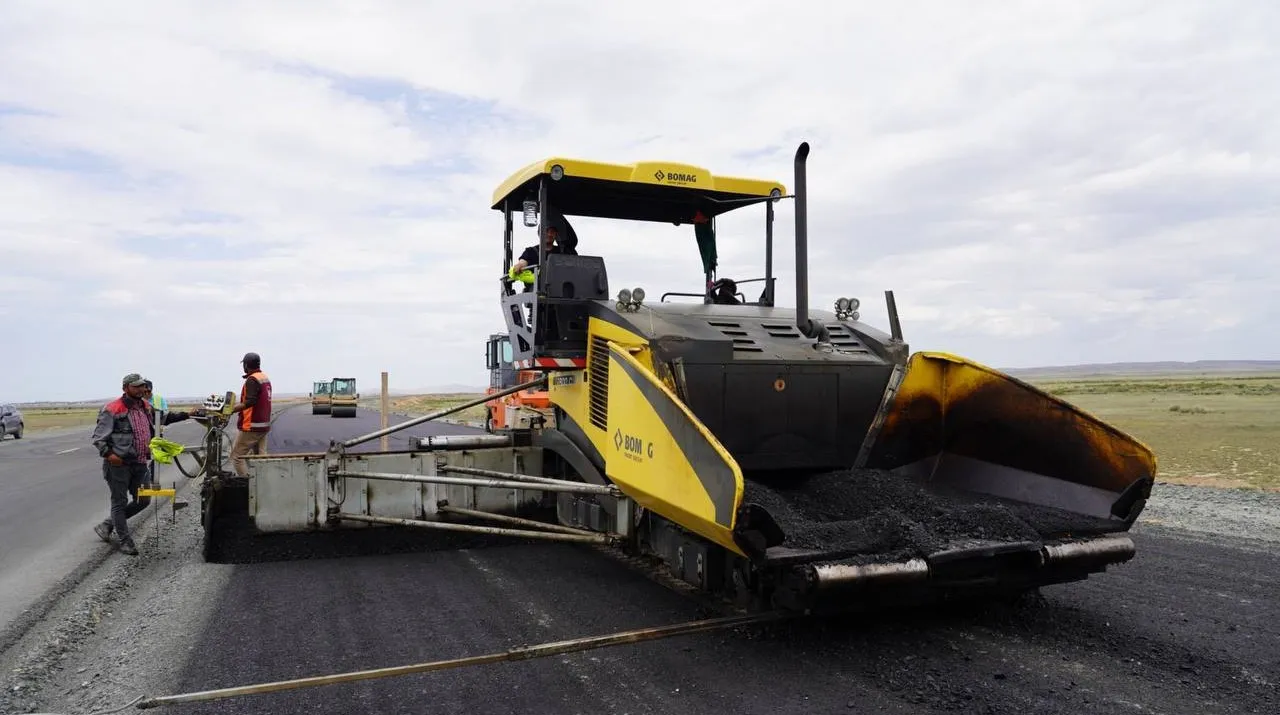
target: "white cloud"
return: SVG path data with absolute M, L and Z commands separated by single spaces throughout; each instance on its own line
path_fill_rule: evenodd
M 792 184 L 791 156 L 798 141 L 809 140 L 812 304 L 824 307 L 838 294 L 857 294 L 865 319 L 885 327 L 882 291 L 893 288 L 912 347 L 955 351 L 998 366 L 1127 359 L 1279 357 L 1280 343 L 1265 322 L 1278 316 L 1280 137 L 1273 120 L 1280 109 L 1279 10 L 1266 3 L 1163 2 L 1038 4 L 917 2 L 905 5 L 733 3 L 540 3 L 536 13 L 515 0 L 472 5 L 439 2 L 301 3 L 7 3 L 0 10 L 0 331 L 18 338 L 17 368 L 0 375 L 0 399 L 77 398 L 111 393 L 120 373 L 148 371 L 171 392 L 200 393 L 236 385 L 238 356 L 257 349 L 283 388 L 304 391 L 315 376 L 352 371 L 373 386 L 382 368 L 401 386 L 484 381 L 480 344 L 502 322 L 496 303 L 502 220 L 487 208 L 492 188 L 516 168 L 549 154 L 624 162 L 662 157 Z M 651 295 L 696 288 L 701 280 L 691 230 L 576 220 L 582 249 L 606 255 L 615 285 L 644 285 Z M 722 275 L 762 276 L 761 210 L 722 221 Z M 790 204 L 779 208 L 775 263 L 783 304 L 794 301 Z

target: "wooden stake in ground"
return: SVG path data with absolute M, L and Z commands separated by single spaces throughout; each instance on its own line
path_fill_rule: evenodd
M 384 371 L 381 374 L 381 429 L 386 429 L 389 425 L 389 415 L 388 372 Z M 389 448 L 389 436 L 383 435 L 380 439 L 380 449 L 386 452 Z

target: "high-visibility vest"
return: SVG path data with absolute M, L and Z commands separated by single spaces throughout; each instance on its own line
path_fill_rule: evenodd
M 149 401 L 153 409 L 153 416 L 155 432 L 156 436 L 162 436 L 164 429 L 163 419 L 164 415 L 168 410 L 167 401 L 160 395 L 153 393 Z
M 239 427 L 241 432 L 264 432 L 269 430 L 271 417 L 272 403 L 272 390 L 269 377 L 262 370 L 257 370 L 245 377 L 256 379 L 260 384 L 260 388 L 255 405 L 251 408 L 240 413 Z M 240 401 L 243 402 L 247 396 L 247 379 L 241 390 Z

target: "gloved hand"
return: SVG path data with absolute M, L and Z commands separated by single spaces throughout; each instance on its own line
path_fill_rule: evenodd
M 178 443 L 158 437 L 155 437 L 150 440 L 149 445 L 153 459 L 158 463 L 167 464 L 172 463 L 173 458 L 185 451 L 185 447 Z
M 508 274 L 509 278 L 520 281 L 527 284 L 533 284 L 535 279 L 533 271 L 530 269 L 526 269 L 517 274 L 513 265 Z

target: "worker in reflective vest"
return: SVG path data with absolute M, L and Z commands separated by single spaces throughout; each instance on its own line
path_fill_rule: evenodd
M 241 477 L 247 477 L 247 468 L 243 457 L 249 454 L 265 454 L 267 438 L 271 426 L 272 406 L 272 387 L 269 377 L 262 371 L 260 357 L 257 353 L 249 352 L 242 359 L 244 382 L 238 403 L 232 408 L 232 413 L 240 415 L 237 421 L 239 432 L 231 450 L 231 458 L 236 474 Z
M 168 411 L 167 401 L 161 396 L 154 393 L 152 381 L 147 380 L 143 390 L 144 399 L 151 407 L 152 419 L 155 429 L 155 436 L 163 436 L 164 428 L 164 416 Z

